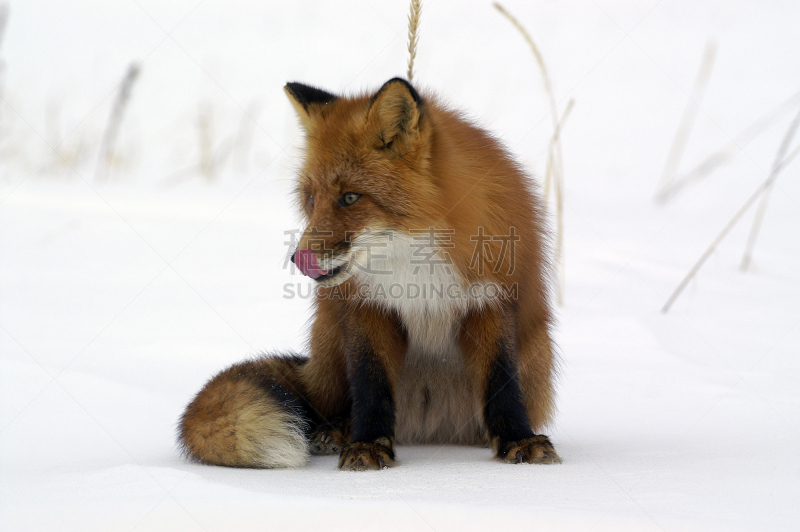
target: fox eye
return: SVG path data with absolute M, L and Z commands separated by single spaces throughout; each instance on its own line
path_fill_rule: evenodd
M 349 192 L 343 195 L 339 200 L 339 205 L 344 207 L 349 206 L 355 203 L 361 196 L 361 194 Z
M 313 195 L 310 195 L 309 198 L 310 205 L 313 209 L 314 205 L 314 199 Z

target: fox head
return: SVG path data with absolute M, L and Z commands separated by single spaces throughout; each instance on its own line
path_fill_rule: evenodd
M 432 133 L 424 102 L 412 85 L 399 77 L 386 82 L 375 94 L 352 97 L 340 97 L 319 89 L 298 83 L 287 83 L 285 90 L 297 113 L 307 138 L 306 157 L 300 171 L 296 192 L 298 205 L 308 224 L 291 259 L 302 272 L 325 286 L 334 286 L 347 280 L 360 269 L 369 268 L 370 255 L 388 253 L 384 248 L 393 234 L 402 234 L 410 227 L 429 227 L 428 217 L 437 201 L 435 186 L 428 174 Z

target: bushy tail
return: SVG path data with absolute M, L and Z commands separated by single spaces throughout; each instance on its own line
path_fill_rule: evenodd
M 299 356 L 266 356 L 236 364 L 214 376 L 201 390 L 186 409 L 179 423 L 179 443 L 187 456 L 200 462 L 225 466 L 266 468 L 299 467 L 308 461 L 308 433 L 310 420 L 304 403 L 299 371 L 307 359 Z

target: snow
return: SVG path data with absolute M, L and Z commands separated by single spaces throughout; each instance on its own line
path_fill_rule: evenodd
M 379 472 L 340 473 L 334 457 L 318 457 L 299 470 L 243 470 L 201 466 L 183 461 L 174 446 L 175 423 L 189 399 L 214 371 L 264 350 L 304 349 L 309 301 L 284 298 L 284 285 L 304 282 L 285 268 L 287 231 L 299 226 L 289 198 L 302 138 L 281 86 L 296 79 L 345 93 L 371 89 L 404 72 L 407 2 L 270 2 L 12 1 L 0 56 L 0 272 L 0 530 L 357 530 L 510 528 L 556 530 L 798 530 L 800 523 L 800 162 L 786 168 L 773 191 L 750 273 L 738 271 L 753 212 L 727 237 L 666 316 L 659 309 L 697 258 L 765 177 L 796 106 L 783 113 L 717 171 L 660 208 L 652 200 L 669 147 L 690 93 L 706 42 L 714 38 L 719 51 L 680 170 L 689 170 L 800 88 L 800 6 L 795 2 L 649 1 L 503 2 L 531 32 L 547 61 L 560 109 L 576 99 L 563 138 L 566 179 L 566 304 L 560 308 L 556 337 L 563 358 L 557 420 L 549 432 L 564 462 L 561 466 L 510 466 L 492 461 L 488 449 L 442 446 L 399 447 L 399 466 Z M 520 35 L 486 2 L 429 2 L 424 5 L 415 81 L 441 94 L 501 138 L 533 173 L 541 177 L 552 127 L 539 73 Z M 104 183 L 94 178 L 99 142 L 122 76 L 133 60 L 144 61 L 118 137 L 119 166 Z M 205 134 L 223 162 L 209 179 L 197 171 L 199 137 Z

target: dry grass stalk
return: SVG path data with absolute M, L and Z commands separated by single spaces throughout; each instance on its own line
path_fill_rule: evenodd
M 2 44 L 2 39 L 3 39 L 7 22 L 9 13 L 9 9 L 8 4 L 4 3 L 0 4 L 0 44 Z
M 419 36 L 418 31 L 420 21 L 421 9 L 421 4 L 420 0 L 411 0 L 410 7 L 410 13 L 408 19 L 408 49 L 409 55 L 407 77 L 409 81 L 413 81 L 413 68 L 416 55 L 417 45 Z
M 774 165 L 768 178 L 760 185 L 723 229 L 687 274 L 662 308 L 662 313 L 667 313 L 674 302 L 683 290 L 724 238 L 755 202 L 763 194 L 771 188 L 780 173 L 800 152 L 800 146 L 784 158 L 782 153 L 784 145 L 788 145 L 800 121 L 800 112 L 797 117 L 792 123 L 786 134 L 779 150 L 781 156 L 780 163 Z
M 197 124 L 199 145 L 197 162 L 174 172 L 163 178 L 162 185 L 166 188 L 171 188 L 200 176 L 210 181 L 222 176 L 228 168 L 240 172 L 246 172 L 249 167 L 250 154 L 252 150 L 254 128 L 257 123 L 256 116 L 261 112 L 257 104 L 251 103 L 243 113 L 239 126 L 236 131 L 215 145 L 214 136 L 213 106 L 206 101 L 199 106 Z
M 552 178 L 552 171 L 555 163 L 553 162 L 555 147 L 560 141 L 561 132 L 570 114 L 575 102 L 574 99 L 570 99 L 564 113 L 561 117 L 557 127 L 552 134 L 548 147 L 548 157 L 546 165 L 546 171 L 544 187 L 544 192 L 545 198 L 549 197 Z
M 778 167 L 776 171 L 780 172 L 794 160 L 800 153 L 800 145 L 798 145 L 786 156 Z
M 565 280 L 565 255 L 563 249 L 563 239 L 564 229 L 563 225 L 564 195 L 562 173 L 554 180 L 557 188 L 555 196 L 557 202 L 556 207 L 556 225 L 557 229 L 555 254 L 558 259 L 557 268 L 557 278 L 558 282 L 557 299 L 559 304 L 563 304 L 565 293 L 564 278 Z M 547 172 L 548 176 L 552 176 L 552 169 L 563 162 L 555 163 L 556 151 L 556 147 L 560 145 L 560 140 L 561 132 L 569 116 L 574 105 L 574 99 L 570 99 L 566 108 L 550 140 L 548 153 Z M 550 183 L 550 179 L 546 179 L 546 183 Z
M 709 41 L 706 45 L 702 61 L 695 80 L 694 85 L 668 154 L 659 184 L 657 196 L 672 186 L 689 137 L 693 128 L 702 100 L 706 90 L 715 58 L 717 47 L 715 42 Z
M 760 117 L 741 132 L 723 148 L 708 157 L 692 170 L 673 180 L 670 187 L 662 189 L 656 196 L 656 201 L 662 205 L 674 197 L 687 185 L 699 181 L 708 176 L 735 156 L 748 144 L 759 135 L 778 118 L 791 109 L 800 101 L 800 91 Z
M 8 4 L 4 3 L 0 3 L 0 47 L 1 49 L 9 16 L 9 8 Z M 2 68 L 2 60 L 0 60 L 0 68 Z
M 747 242 L 741 265 L 741 271 L 747 271 L 751 262 L 753 252 L 761 225 L 766 211 L 771 191 L 774 185 L 774 178 L 762 195 Z M 786 158 L 786 154 L 797 129 L 800 124 L 800 109 L 786 132 L 779 148 L 773 161 L 770 177 L 777 176 L 781 169 Z
M 249 169 L 249 161 L 253 143 L 255 126 L 261 110 L 257 103 L 251 102 L 247 109 L 242 115 L 241 121 L 234 142 L 232 150 L 235 160 L 235 165 L 238 171 L 245 172 Z
M 45 128 L 43 134 L 43 138 L 50 149 L 49 155 L 36 167 L 35 172 L 40 175 L 46 175 L 52 177 L 65 174 L 71 177 L 75 176 L 75 168 L 82 167 L 87 160 L 91 158 L 96 148 L 95 140 L 98 136 L 85 130 L 76 131 L 64 136 L 62 131 L 63 127 L 62 111 L 63 107 L 61 101 L 50 97 L 45 106 Z
M 0 5 L 0 49 L 1 51 L 9 14 L 9 7 L 5 2 Z M 5 68 L 5 62 L 0 55 L 0 98 L 2 98 L 4 94 Z
M 543 56 L 530 35 L 521 23 L 500 4 L 495 1 L 494 6 L 521 34 L 529 46 L 541 72 L 546 93 L 550 103 L 553 128 L 553 141 L 549 146 L 547 166 L 545 173 L 545 201 L 548 201 L 551 189 L 554 193 L 556 209 L 557 228 L 556 243 L 556 266 L 558 273 L 557 303 L 563 305 L 565 294 L 564 284 L 563 211 L 564 202 L 563 197 L 564 186 L 563 157 L 560 140 L 560 123 L 557 106 L 550 78 L 544 61 Z
M 0 3 L 0 48 L 1 50 L 9 15 L 9 8 L 8 4 L 4 3 Z M 0 68 L 2 68 L 3 64 L 0 58 Z
M 213 180 L 215 176 L 215 159 L 213 145 L 213 138 L 211 110 L 210 105 L 206 104 L 200 106 L 198 114 L 198 123 L 197 121 L 199 146 L 198 155 L 198 168 L 201 175 L 209 181 Z
M 107 176 L 107 170 L 114 162 L 115 157 L 116 141 L 125 110 L 129 101 L 132 88 L 139 74 L 140 70 L 139 65 L 134 63 L 130 65 L 126 74 L 119 86 L 119 90 L 112 109 L 101 143 L 100 155 L 98 161 L 95 174 L 95 179 L 105 179 Z

